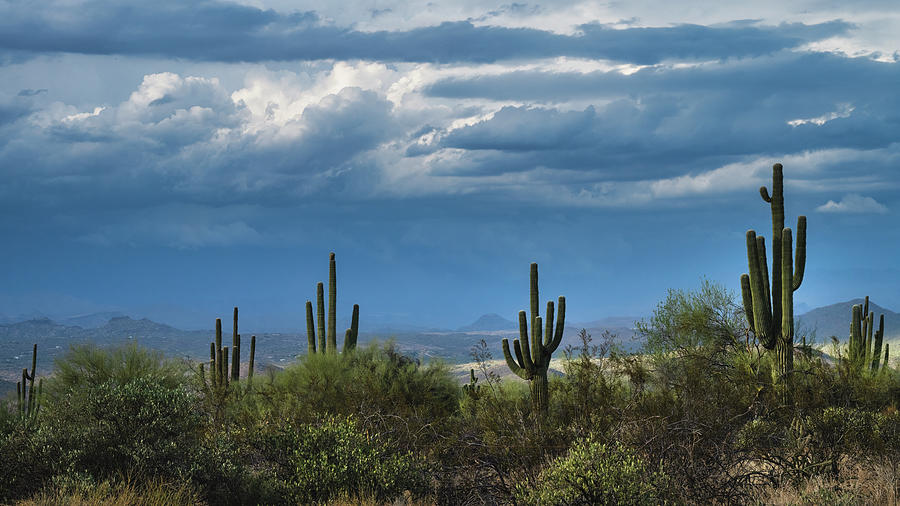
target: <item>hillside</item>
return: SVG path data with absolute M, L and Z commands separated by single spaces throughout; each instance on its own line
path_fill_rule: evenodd
M 860 298 L 813 309 L 797 317 L 798 322 L 797 331 L 798 337 L 804 333 L 810 334 L 814 331 L 816 338 L 816 342 L 829 342 L 831 336 L 835 336 L 844 341 L 848 340 L 852 306 L 856 304 L 862 304 L 865 300 Z M 869 309 L 875 313 L 876 325 L 881 314 L 885 314 L 885 339 L 891 339 L 900 338 L 900 313 L 896 313 L 877 304 L 870 300 Z

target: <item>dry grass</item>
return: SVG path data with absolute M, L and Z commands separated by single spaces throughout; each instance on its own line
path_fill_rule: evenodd
M 198 494 L 186 484 L 174 484 L 155 481 L 138 484 L 130 480 L 126 480 L 121 482 L 113 483 L 106 481 L 92 487 L 68 487 L 45 490 L 30 499 L 15 503 L 22 506 L 174 506 L 203 504 Z
M 844 462 L 838 477 L 834 478 L 821 476 L 813 477 L 796 487 L 788 484 L 777 487 L 767 487 L 760 490 L 759 504 L 772 505 L 816 505 L 823 504 L 846 505 L 865 505 L 874 504 L 888 506 L 900 505 L 900 463 L 889 458 L 862 462 Z

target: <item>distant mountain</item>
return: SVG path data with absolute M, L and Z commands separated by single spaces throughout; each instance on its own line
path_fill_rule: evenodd
M 848 340 L 852 306 L 856 304 L 863 304 L 865 300 L 860 298 L 814 309 L 797 317 L 799 324 L 797 328 L 799 337 L 800 332 L 810 332 L 814 330 L 817 342 L 828 342 L 831 336 L 835 336 L 844 341 Z M 885 314 L 885 338 L 891 338 L 900 337 L 900 314 L 892 311 L 876 304 L 870 300 L 869 311 L 875 313 L 875 324 L 877 330 L 878 320 L 881 314 Z
M 73 316 L 66 318 L 56 320 L 61 324 L 67 326 L 78 326 L 87 329 L 100 327 L 104 325 L 114 318 L 122 317 L 126 316 L 122 313 L 117 311 L 115 312 L 107 312 L 93 313 Z
M 491 313 L 480 316 L 475 322 L 459 328 L 458 332 L 496 331 L 513 330 L 518 329 L 518 323 L 506 319 L 495 313 Z

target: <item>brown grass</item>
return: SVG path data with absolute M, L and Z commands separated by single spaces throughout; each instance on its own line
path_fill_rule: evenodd
M 166 483 L 159 481 L 154 481 L 138 484 L 130 480 L 125 480 L 117 483 L 106 481 L 92 487 L 79 487 L 75 490 L 55 489 L 48 489 L 27 500 L 21 501 L 15 504 L 23 506 L 174 506 L 203 504 L 198 495 L 188 484 Z
M 890 459 L 874 459 L 869 461 L 857 462 L 844 461 L 838 477 L 816 476 L 797 486 L 786 484 L 779 487 L 765 487 L 760 490 L 759 504 L 771 505 L 816 505 L 823 504 L 846 505 L 878 505 L 891 506 L 900 505 L 900 463 Z

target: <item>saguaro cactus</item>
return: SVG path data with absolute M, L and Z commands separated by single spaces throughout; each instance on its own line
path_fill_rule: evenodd
M 880 315 L 878 331 L 874 331 L 874 312 L 869 312 L 869 297 L 867 296 L 863 305 L 856 304 L 852 307 L 849 346 L 848 354 L 851 366 L 861 372 L 867 369 L 875 374 L 886 367 L 889 359 L 889 345 L 883 342 L 884 334 L 884 314 Z M 883 364 L 881 351 L 882 343 L 884 345 Z
M 43 378 L 38 382 L 37 395 L 35 395 L 35 389 L 34 385 L 36 364 L 37 344 L 34 344 L 33 349 L 31 372 L 29 373 L 27 368 L 23 368 L 22 375 L 22 381 L 17 383 L 17 404 L 18 410 L 21 416 L 27 419 L 35 417 L 40 408 L 40 400 L 42 389 Z
M 238 308 L 235 306 L 233 314 L 233 325 L 232 348 L 222 346 L 222 319 L 216 318 L 215 335 L 215 341 L 210 343 L 210 358 L 209 363 L 210 379 L 208 384 L 206 378 L 204 364 L 199 364 L 199 369 L 204 388 L 208 391 L 226 391 L 230 381 L 237 381 L 240 377 L 240 354 L 241 340 L 238 331 Z M 252 379 L 254 367 L 256 336 L 251 336 L 248 379 Z M 231 360 L 229 363 L 229 355 L 231 355 Z
M 515 359 L 511 354 L 508 339 L 502 339 L 503 352 L 508 366 L 513 373 L 530 382 L 533 408 L 536 414 L 542 417 L 547 413 L 549 403 L 548 382 L 547 375 L 552 354 L 558 348 L 563 336 L 565 320 L 565 296 L 559 296 L 555 332 L 554 331 L 554 305 L 552 301 L 548 301 L 546 310 L 547 318 L 545 330 L 542 334 L 542 319 L 539 313 L 538 268 L 537 263 L 532 263 L 530 273 L 530 294 L 531 324 L 530 345 L 528 326 L 525 311 L 519 311 L 519 324 L 520 338 L 514 340 Z
M 329 268 L 329 286 L 327 332 L 326 328 L 324 294 L 324 286 L 322 282 L 317 283 L 317 300 L 316 323 L 313 319 L 312 301 L 307 300 L 306 305 L 308 348 L 308 354 L 321 353 L 337 353 L 336 328 L 336 268 L 335 255 L 332 251 L 330 255 Z M 351 320 L 351 327 L 346 330 L 343 351 L 345 353 L 355 348 L 357 343 L 359 318 L 359 305 L 354 303 Z M 316 328 L 318 332 L 318 348 L 317 341 Z
M 744 309 L 751 329 L 766 349 L 777 351 L 781 378 L 786 378 L 793 369 L 793 342 L 794 332 L 793 293 L 801 286 L 806 262 L 806 232 L 807 224 L 805 216 L 798 216 L 796 254 L 794 256 L 792 229 L 784 227 L 783 166 L 776 163 L 773 167 L 773 184 L 771 197 L 765 185 L 759 189 L 762 199 L 771 205 L 773 235 L 772 240 L 772 274 L 769 278 L 764 237 L 756 235 L 755 230 L 749 230 L 746 235 L 749 273 L 740 276 Z

